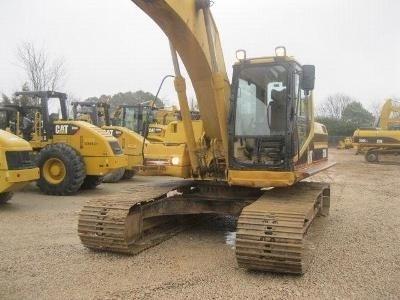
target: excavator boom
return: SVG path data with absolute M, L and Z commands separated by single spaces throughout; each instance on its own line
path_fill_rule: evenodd
M 173 47 L 177 51 L 185 66 L 196 94 L 197 99 L 203 122 L 206 135 L 211 139 L 222 140 L 227 134 L 226 130 L 220 128 L 218 120 L 223 119 L 225 122 L 227 115 L 230 90 L 229 81 L 226 72 L 224 59 L 218 32 L 214 21 L 210 13 L 203 13 L 202 7 L 208 9 L 209 1 L 183 1 L 177 0 L 157 1 L 131 0 L 138 6 L 158 24 L 160 28 L 164 31 Z M 222 81 L 222 86 L 215 87 L 216 83 L 212 80 L 217 73 Z M 216 95 L 215 88 L 224 89 L 220 94 Z M 208 15 L 209 23 L 204 17 Z
M 400 102 L 392 99 L 387 99 L 384 104 L 381 111 L 378 122 L 377 127 L 378 127 L 382 129 L 392 129 L 397 127 L 398 129 L 400 126 Z

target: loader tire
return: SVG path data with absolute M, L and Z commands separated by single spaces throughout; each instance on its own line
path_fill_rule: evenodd
M 3 204 L 7 203 L 11 198 L 12 198 L 13 194 L 12 192 L 2 192 L 4 193 L 0 193 L 0 205 Z
M 87 190 L 96 188 L 99 185 L 103 182 L 103 176 L 89 175 L 87 176 L 86 176 L 81 187 L 82 190 Z
M 86 175 L 85 165 L 83 159 L 78 152 L 68 145 L 61 143 L 57 143 L 48 145 L 42 149 L 38 155 L 37 164 L 40 169 L 40 177 L 37 184 L 41 191 L 50 195 L 71 195 L 76 193 L 83 183 Z
M 130 179 L 135 176 L 135 175 L 137 172 L 133 170 L 129 170 L 125 169 L 125 171 L 123 175 L 122 179 Z
M 114 183 L 120 181 L 123 177 L 125 172 L 125 168 L 119 168 L 105 175 L 103 179 L 103 182 L 108 183 Z

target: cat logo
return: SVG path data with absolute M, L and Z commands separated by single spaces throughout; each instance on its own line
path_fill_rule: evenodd
M 111 135 L 112 135 L 117 138 L 121 136 L 122 135 L 122 131 L 117 129 L 106 129 L 106 132 Z
M 75 125 L 67 124 L 56 124 L 54 127 L 54 133 L 60 135 L 74 135 L 79 129 L 79 127 Z
M 55 133 L 58 134 L 64 134 L 64 135 L 68 134 L 68 125 L 55 125 Z
M 113 129 L 107 129 L 105 130 L 108 134 L 113 135 Z
M 148 132 L 151 133 L 161 133 L 162 131 L 162 129 L 157 127 L 149 127 Z

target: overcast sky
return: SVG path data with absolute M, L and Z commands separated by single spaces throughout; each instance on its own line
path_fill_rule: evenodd
M 381 102 L 388 97 L 400 97 L 400 0 L 281 0 L 277 1 L 263 0 L 215 0 L 211 10 L 218 26 L 228 72 L 230 77 L 236 49 L 246 49 L 248 56 L 272 56 L 276 46 L 285 45 L 289 55 L 293 55 L 303 64 L 315 64 L 317 73 L 315 95 L 318 102 L 335 93 L 344 93 L 360 101 L 368 108 L 371 103 Z M 155 23 L 129 0 L 0 0 L 0 92 L 9 95 L 20 88 L 25 79 L 23 71 L 17 66 L 16 48 L 24 42 L 32 42 L 37 48 L 46 50 L 50 57 L 57 58 L 62 57 L 66 63 L 67 79 L 63 90 L 81 99 L 120 92 L 143 90 L 155 94 L 163 77 L 168 74 L 174 74 L 167 39 Z M 177 103 L 172 80 L 167 79 L 159 95 L 169 105 Z

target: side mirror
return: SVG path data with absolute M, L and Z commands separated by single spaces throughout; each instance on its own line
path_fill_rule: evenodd
M 301 88 L 303 90 L 308 94 L 308 92 L 313 90 L 314 89 L 315 79 L 315 66 L 313 65 L 303 65 L 302 68 Z

